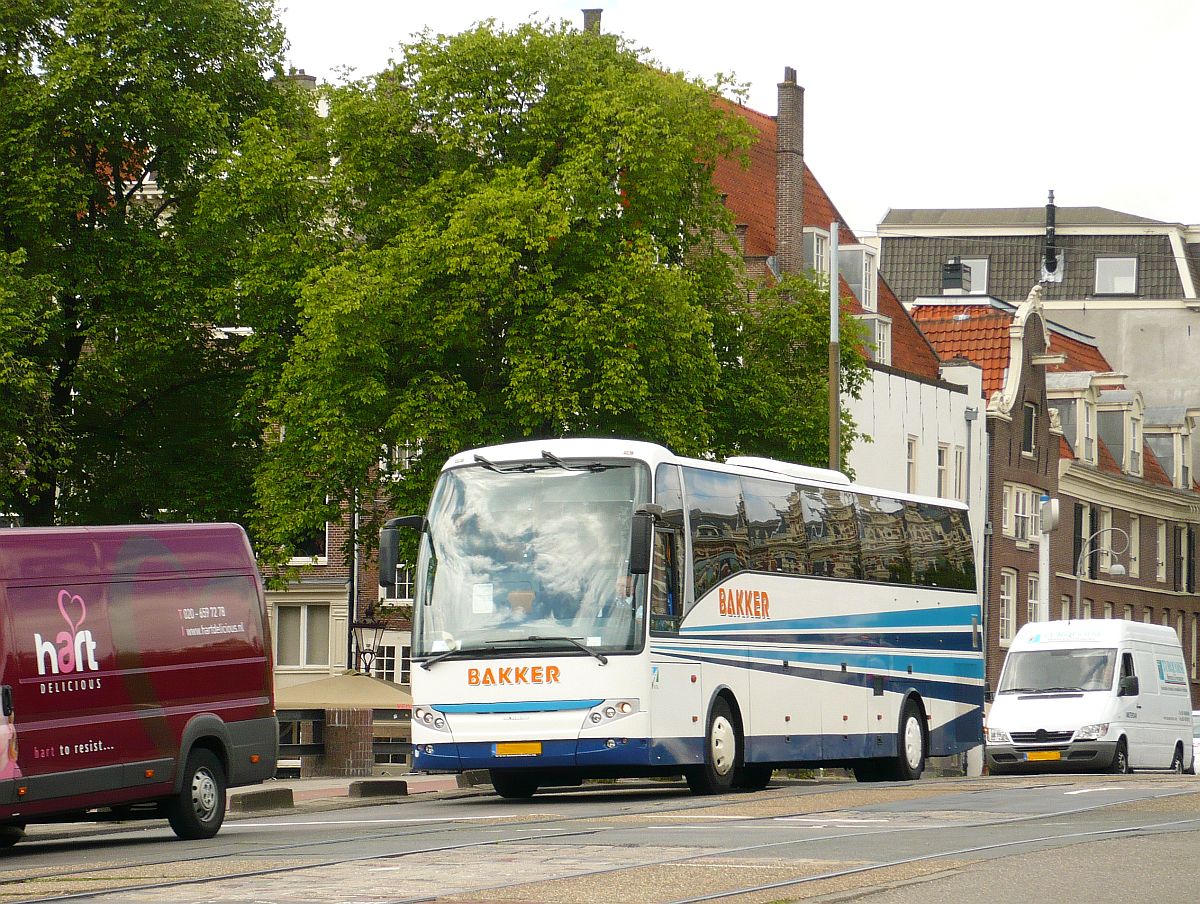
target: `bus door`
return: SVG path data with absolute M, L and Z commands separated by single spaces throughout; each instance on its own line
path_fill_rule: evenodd
M 651 698 L 649 702 L 652 742 L 651 763 L 656 764 L 703 762 L 702 746 L 688 743 L 687 739 L 703 734 L 705 715 L 703 698 L 703 687 L 699 665 L 680 661 L 656 654 L 656 639 L 660 639 L 660 649 L 670 649 L 670 639 L 678 638 L 683 612 L 683 575 L 680 556 L 682 542 L 679 532 L 659 526 L 655 531 L 650 587 L 651 677 Z

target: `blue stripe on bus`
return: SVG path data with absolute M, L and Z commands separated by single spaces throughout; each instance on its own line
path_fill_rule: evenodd
M 975 649 L 975 636 L 971 630 L 938 632 L 900 633 L 759 633 L 742 630 L 726 632 L 720 633 L 690 634 L 689 640 L 719 641 L 741 643 L 798 644 L 807 645 L 870 647 L 890 650 L 901 649 L 968 651 Z
M 980 618 L 980 607 L 976 605 L 924 608 L 795 619 L 761 620 L 748 620 L 708 625 L 688 626 L 681 627 L 681 633 L 689 634 L 703 632 L 726 632 L 735 626 L 740 629 L 795 631 L 809 629 L 841 629 L 925 627 L 969 627 L 972 623 L 972 617 Z
M 809 664 L 846 665 L 861 671 L 898 671 L 909 666 L 923 674 L 982 679 L 984 675 L 982 658 L 913 656 L 900 651 L 883 653 L 833 652 L 827 653 L 793 649 L 724 648 L 696 646 L 672 645 L 655 647 L 657 652 L 704 654 L 710 659 L 715 655 L 734 657 L 767 659 Z
M 507 713 L 563 711 L 591 709 L 603 702 L 602 698 L 582 700 L 538 701 L 479 703 L 447 704 L 430 705 L 431 709 L 445 713 Z

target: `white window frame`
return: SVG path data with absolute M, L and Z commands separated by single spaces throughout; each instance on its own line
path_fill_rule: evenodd
M 1006 647 L 1010 645 L 1015 636 L 1016 630 L 1016 614 L 1017 572 L 1012 569 L 1001 569 L 1000 609 L 999 618 L 999 645 Z
M 1024 485 L 1006 483 L 1003 488 L 1002 497 L 1002 533 L 1022 543 L 1029 543 L 1036 539 L 1040 529 L 1040 503 L 1041 491 Z
M 1129 564 L 1128 575 L 1132 578 L 1140 577 L 1140 515 L 1130 514 L 1129 537 L 1129 547 L 1128 552 Z
M 1113 605 L 1110 601 L 1103 604 L 1103 618 L 1107 620 L 1111 620 L 1114 614 Z
M 396 682 L 397 650 L 395 644 L 382 644 L 375 648 L 371 671 L 374 677 L 383 680 Z
M 1129 428 L 1130 434 L 1128 446 L 1128 473 L 1134 476 L 1143 476 L 1143 463 L 1142 446 L 1143 442 L 1142 431 L 1142 422 L 1140 418 L 1130 416 L 1129 421 Z
M 1138 291 L 1138 259 L 1136 255 L 1100 255 L 1095 258 L 1094 273 L 1094 294 L 1098 296 L 1119 295 L 1136 295 Z M 1132 265 L 1132 282 L 1127 282 L 1131 276 L 1124 269 Z M 1117 265 L 1121 265 L 1121 272 L 1117 272 Z
M 917 493 L 918 467 L 917 461 L 919 446 L 919 441 L 916 436 L 908 435 L 906 442 L 906 482 L 907 492 L 913 494 Z
M 1030 573 L 1027 577 L 1027 622 L 1035 622 L 1042 621 L 1040 606 L 1040 576 L 1036 573 Z
M 1071 619 L 1071 596 L 1064 594 L 1060 598 L 1060 619 L 1064 621 Z
M 960 263 L 969 269 L 971 286 L 968 295 L 988 294 L 988 271 L 989 263 L 986 257 L 976 258 L 957 255 L 947 259 L 946 263 Z
M 298 566 L 310 565 L 315 566 L 327 566 L 329 561 L 330 533 L 331 522 L 326 521 L 324 524 L 324 554 L 308 555 L 293 555 L 288 562 L 289 565 Z
M 1145 606 L 1143 610 L 1143 623 L 1149 624 L 1153 624 L 1153 607 Z
M 1092 618 L 1094 601 L 1089 598 L 1084 598 L 1081 604 L 1080 618 L 1087 619 Z
M 330 640 L 333 636 L 331 620 L 331 605 L 327 602 L 275 603 L 275 620 L 273 625 L 275 664 L 277 668 L 291 670 L 328 669 L 331 662 Z M 283 662 L 280 653 L 280 642 L 282 638 L 281 612 L 286 609 L 291 610 L 299 610 L 299 625 L 300 631 L 298 642 L 299 662 Z M 309 629 L 314 619 L 321 616 L 314 610 L 324 610 L 323 619 L 326 625 L 326 642 L 323 661 L 310 661 L 308 656 L 309 638 Z
M 948 498 L 950 494 L 950 472 L 949 468 L 950 448 L 948 444 L 939 443 L 936 450 L 937 463 L 936 495 L 941 498 Z
M 966 492 L 965 479 L 966 475 L 965 460 L 965 449 L 960 446 L 954 446 L 954 464 L 953 468 L 954 498 L 960 501 L 966 501 Z
M 1133 621 L 1133 616 L 1134 608 L 1132 604 L 1125 604 L 1123 608 L 1123 619 L 1127 621 Z
M 1083 432 L 1083 460 L 1088 463 L 1095 464 L 1097 460 L 1096 454 L 1097 446 L 1095 435 L 1095 405 L 1086 399 L 1081 399 L 1082 418 L 1080 428 Z
M 1038 407 L 1036 403 L 1030 402 L 1025 402 L 1022 407 L 1023 415 L 1021 443 L 1021 454 L 1026 457 L 1032 457 L 1036 455 L 1037 451 Z M 1030 445 L 1026 448 L 1026 436 Z
M 1099 545 L 1099 570 L 1106 573 L 1110 572 L 1113 559 L 1112 546 L 1112 527 L 1113 513 L 1111 508 L 1104 507 L 1099 510 L 1099 524 L 1100 536 L 1095 540 Z
M 811 226 L 804 229 L 806 252 L 811 238 L 813 252 L 811 261 L 806 260 L 806 264 L 811 271 L 817 274 L 829 275 L 830 234 L 828 230 L 822 230 Z
M 1198 650 L 1200 650 L 1200 615 L 1192 614 L 1192 626 L 1190 650 L 1190 655 L 1191 675 L 1192 679 L 1200 678 L 1200 660 L 1198 660 Z
M 1156 581 L 1165 583 L 1167 578 L 1167 525 L 1165 521 L 1158 520 L 1156 526 Z

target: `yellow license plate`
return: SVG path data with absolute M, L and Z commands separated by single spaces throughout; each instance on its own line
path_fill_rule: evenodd
M 1061 753 L 1058 751 L 1034 751 L 1026 753 L 1026 761 L 1057 761 L 1061 759 Z
M 542 742 L 507 742 L 495 744 L 495 756 L 536 756 L 542 753 Z

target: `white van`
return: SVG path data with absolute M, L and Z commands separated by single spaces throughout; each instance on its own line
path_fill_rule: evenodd
M 1178 637 L 1172 628 L 1122 620 L 1076 620 L 1027 624 L 1020 629 L 1009 650 L 985 724 L 986 758 L 990 773 L 1098 771 L 1121 773 L 1142 769 L 1195 773 L 1189 677 Z

